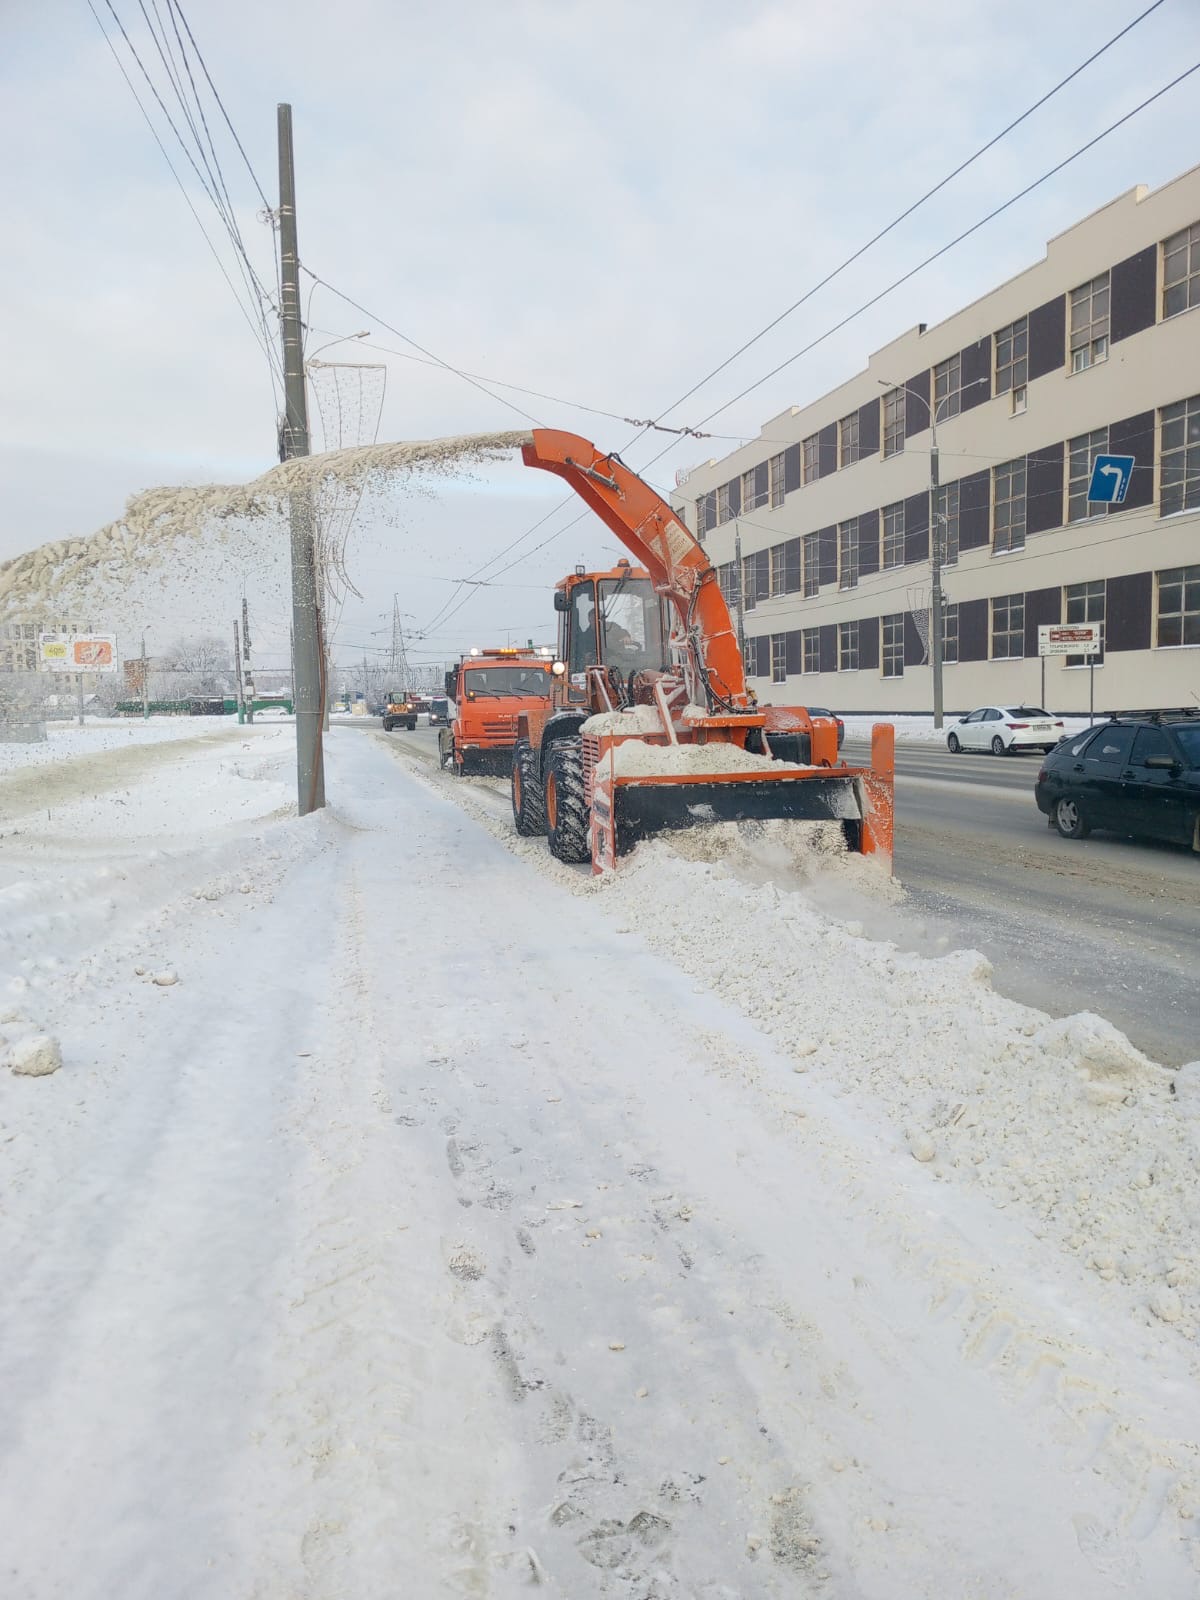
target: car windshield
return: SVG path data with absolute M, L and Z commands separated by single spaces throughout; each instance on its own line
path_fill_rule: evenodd
M 553 680 L 551 672 L 539 666 L 505 665 L 467 668 L 464 675 L 467 699 L 517 697 L 549 697 Z
M 1023 706 L 1012 708 L 1007 708 L 1004 714 L 1009 718 L 1026 720 L 1034 718 L 1039 719 L 1049 719 L 1051 714 L 1040 708 Z
M 1175 726 L 1173 730 L 1183 750 L 1186 762 L 1190 768 L 1200 768 L 1200 725 L 1182 726 Z

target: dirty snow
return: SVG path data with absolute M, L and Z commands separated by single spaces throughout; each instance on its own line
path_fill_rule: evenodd
M 52 1077 L 0 1076 L 0 1505 L 21 1508 L 4 1530 L 5 1596 L 134 1596 L 457 1596 L 736 1600 L 827 1594 L 848 1600 L 1097 1600 L 1134 1594 L 1184 1600 L 1200 1586 L 1197 1221 L 1191 1200 L 1200 1114 L 1200 1066 L 1167 1074 L 1096 1017 L 1054 1021 L 995 995 L 979 955 L 905 956 L 883 937 L 899 891 L 867 862 L 838 854 L 829 829 L 724 827 L 648 846 L 603 880 L 552 862 L 542 841 L 515 838 L 500 788 L 417 770 L 376 733 L 336 728 L 330 738 L 330 811 L 302 822 L 286 814 L 290 729 L 181 745 L 131 783 L 131 807 L 96 808 L 81 771 L 49 824 L 0 841 L 0 1031 L 10 1043 L 52 1031 L 64 1055 Z
M 622 742 L 613 749 L 613 760 L 617 776 L 710 774 L 724 772 L 757 772 L 768 776 L 782 771 L 807 772 L 812 769 L 754 754 L 728 742 L 714 741 L 702 744 L 654 745 L 639 739 Z

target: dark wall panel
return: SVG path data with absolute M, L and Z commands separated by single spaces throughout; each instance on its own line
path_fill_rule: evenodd
M 798 537 L 784 542 L 785 593 L 799 593 L 802 586 L 802 554 L 801 539 Z
M 802 633 L 799 629 L 785 633 L 786 663 L 786 670 L 789 675 L 799 675 L 802 671 Z
M 1063 367 L 1065 363 L 1065 296 L 1060 296 L 1029 312 L 1028 320 L 1028 373 L 1030 381 Z
M 716 510 L 717 494 L 715 490 L 707 494 L 704 498 L 706 510 L 706 520 L 705 525 L 707 530 L 712 531 L 717 525 Z
M 859 436 L 860 458 L 878 454 L 880 449 L 880 401 L 874 398 L 859 409 Z
M 822 478 L 837 471 L 837 423 L 832 423 L 818 432 L 818 476 Z
M 756 553 L 754 557 L 755 569 L 755 586 L 754 591 L 756 601 L 764 601 L 770 598 L 770 550 L 764 550 Z
M 784 453 L 784 469 L 785 493 L 790 493 L 801 487 L 801 449 L 798 443 L 787 448 Z
M 903 643 L 904 663 L 905 667 L 922 665 L 928 657 L 912 612 L 904 612 Z
M 818 557 L 819 583 L 822 587 L 827 584 L 836 584 L 838 580 L 837 563 L 837 532 L 835 524 L 818 531 Z
M 922 493 L 907 498 L 904 503 L 905 555 L 906 564 L 928 560 L 930 555 L 928 520 L 928 494 Z
M 860 515 L 858 519 L 859 537 L 859 572 L 861 578 L 880 571 L 880 514 L 878 509 L 873 509 Z
M 1112 652 L 1150 648 L 1151 642 L 1153 576 L 1150 571 L 1108 579 L 1106 594 L 1105 640 L 1106 652 Z
M 1113 454 L 1132 455 L 1136 459 L 1132 476 L 1125 500 L 1121 506 L 1113 505 L 1108 508 L 1113 513 L 1131 508 L 1150 505 L 1153 499 L 1154 475 L 1155 418 L 1152 410 L 1111 424 L 1109 431 L 1109 452 Z
M 1058 624 L 1061 620 L 1062 604 L 1062 589 L 1055 586 L 1026 592 L 1024 609 L 1025 623 L 1024 655 L 1028 658 L 1038 658 L 1038 625 Z
M 759 505 L 763 505 L 767 502 L 769 495 L 769 474 L 767 462 L 764 462 L 755 467 L 753 482 L 755 500 Z
M 838 665 L 838 631 L 836 623 L 819 626 L 819 663 L 821 672 L 836 672 Z
M 877 670 L 879 666 L 879 619 L 875 617 L 859 619 L 859 666 L 861 670 Z
M 1027 485 L 1026 526 L 1027 534 L 1039 533 L 1061 526 L 1063 521 L 1064 445 L 1060 442 L 1031 453 L 1027 458 Z
M 960 552 L 987 547 L 990 541 L 990 473 L 986 470 L 960 479 Z
M 982 661 L 988 659 L 989 640 L 988 635 L 988 601 L 984 599 L 959 602 L 958 610 L 959 662 Z
M 737 517 L 741 512 L 741 488 L 740 477 L 736 477 L 728 484 L 728 495 L 731 517 Z
M 987 401 L 991 396 L 991 337 L 987 336 L 962 350 L 960 357 L 961 410 L 965 412 Z
M 1111 269 L 1110 340 L 1114 344 L 1153 325 L 1156 319 L 1157 279 L 1157 245 L 1151 245 L 1136 254 L 1118 263 Z
M 930 427 L 929 407 L 930 401 L 930 371 L 927 369 L 911 378 L 905 386 L 905 439 Z

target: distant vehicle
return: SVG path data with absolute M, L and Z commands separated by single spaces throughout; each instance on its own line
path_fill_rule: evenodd
M 1184 844 L 1200 852 L 1200 707 L 1115 715 L 1098 728 L 1062 742 L 1045 760 L 1035 784 L 1036 804 L 1063 837 L 1080 840 L 1096 828 Z
M 554 679 L 552 652 L 510 648 L 474 649 L 445 674 L 446 698 L 455 704 L 454 720 L 439 731 L 439 762 L 459 775 L 487 770 L 498 772 L 510 770 L 519 713 L 532 707 L 543 709 L 549 700 Z
M 809 717 L 818 717 L 829 718 L 835 722 L 837 729 L 837 745 L 840 750 L 842 746 L 845 732 L 845 725 L 843 719 L 827 708 L 812 706 L 806 706 Z
M 430 727 L 441 726 L 449 725 L 449 700 L 444 697 L 432 697 L 429 704 L 429 723 Z
M 974 710 L 955 723 L 947 734 L 946 743 L 951 754 L 962 750 L 987 750 L 998 756 L 1021 750 L 1035 749 L 1050 753 L 1063 736 L 1064 723 L 1041 708 L 1020 705 L 1008 707 L 988 706 Z
M 389 691 L 382 717 L 382 724 L 385 732 L 391 732 L 396 726 L 402 726 L 412 732 L 417 726 L 417 709 L 415 698 L 402 691 Z

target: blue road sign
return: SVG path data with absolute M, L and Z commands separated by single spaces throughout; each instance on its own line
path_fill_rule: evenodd
M 1095 458 L 1087 496 L 1089 502 L 1121 504 L 1126 497 L 1135 463 L 1134 456 L 1101 454 Z

